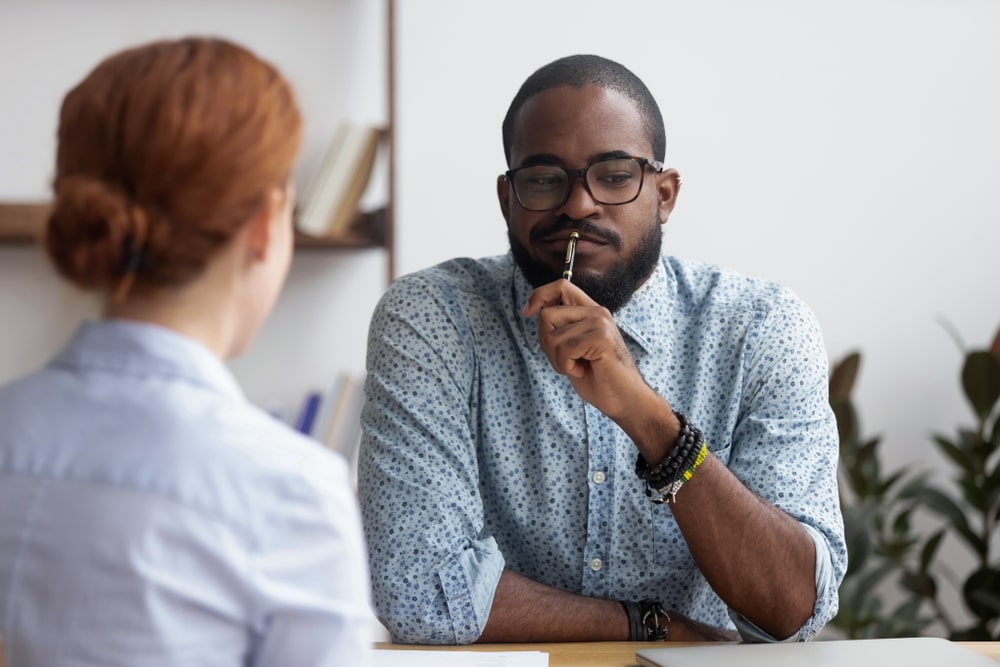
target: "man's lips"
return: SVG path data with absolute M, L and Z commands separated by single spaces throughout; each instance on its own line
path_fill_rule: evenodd
M 569 231 L 558 235 L 548 236 L 540 240 L 539 244 L 551 250 L 560 254 L 565 254 L 566 248 L 569 241 Z M 577 253 L 582 254 L 586 252 L 608 244 L 608 240 L 589 234 L 581 233 L 577 242 Z

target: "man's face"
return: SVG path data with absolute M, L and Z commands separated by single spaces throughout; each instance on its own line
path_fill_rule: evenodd
M 657 173 L 649 166 L 642 171 L 643 184 L 637 200 L 621 205 L 603 205 L 596 202 L 579 178 L 574 178 L 567 201 L 555 210 L 540 212 L 526 211 L 518 202 L 510 183 L 503 177 L 498 183 L 498 193 L 514 257 L 530 282 L 536 287 L 561 277 L 570 230 L 580 231 L 573 277 L 574 282 L 596 301 L 613 312 L 621 308 L 652 271 L 660 255 L 661 228 L 673 206 L 679 182 L 675 170 Z M 639 114 L 631 100 L 617 92 L 594 86 L 579 88 L 564 86 L 545 91 L 529 99 L 515 117 L 511 155 L 511 169 L 533 164 L 554 164 L 569 170 L 580 169 L 601 158 L 628 155 L 653 159 L 652 149 Z

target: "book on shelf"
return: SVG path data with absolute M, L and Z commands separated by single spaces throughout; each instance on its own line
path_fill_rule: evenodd
M 293 426 L 298 431 L 305 434 L 310 434 L 313 430 L 317 414 L 322 398 L 322 393 L 315 391 L 311 391 L 306 396 L 300 409 L 299 413 Z
M 331 429 L 341 418 L 341 414 L 345 407 L 345 399 L 348 394 L 347 389 L 353 381 L 353 377 L 348 371 L 341 371 L 336 375 L 328 388 L 323 392 L 320 408 L 313 428 L 309 435 L 325 446 L 327 434 Z
M 384 129 L 371 125 L 345 121 L 340 124 L 328 149 L 317 171 L 305 193 L 296 216 L 296 225 L 299 231 L 309 236 L 333 238 L 353 235 L 352 224 L 358 216 L 360 203 L 370 180 Z
M 352 464 L 361 436 L 360 414 L 365 401 L 364 390 L 364 375 L 341 371 L 334 379 L 329 389 L 324 393 L 318 415 L 311 433 L 312 437 L 329 449 L 340 454 Z

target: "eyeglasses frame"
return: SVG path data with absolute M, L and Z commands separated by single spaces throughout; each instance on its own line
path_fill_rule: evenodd
M 546 212 L 559 209 L 567 202 L 572 192 L 572 183 L 576 178 L 580 178 L 586 191 L 595 203 L 604 206 L 617 206 L 631 203 L 637 199 L 641 193 L 645 179 L 645 166 L 653 167 L 655 173 L 662 173 L 666 166 L 661 162 L 643 157 L 631 155 L 618 155 L 594 160 L 581 169 L 567 169 L 559 166 L 567 175 L 567 188 L 561 201 L 552 207 L 541 209 L 528 208 L 520 199 L 513 177 L 518 171 L 545 165 L 531 164 L 508 170 L 503 175 L 508 181 L 518 203 L 524 210 L 532 212 Z M 622 160 L 629 159 L 639 162 L 642 172 L 639 187 L 635 195 L 625 202 L 609 203 L 601 201 L 593 194 L 587 181 L 586 174 L 589 169 L 595 165 L 612 160 Z

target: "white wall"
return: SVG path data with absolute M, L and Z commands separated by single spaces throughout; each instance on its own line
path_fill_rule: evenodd
M 660 103 L 668 129 L 667 162 L 684 177 L 678 204 L 666 228 L 665 247 L 674 254 L 715 262 L 789 285 L 811 305 L 820 320 L 832 360 L 858 348 L 864 359 L 856 396 L 865 434 L 881 434 L 890 468 L 908 462 L 941 464 L 928 435 L 933 431 L 949 433 L 971 420 L 957 380 L 961 354 L 938 320 L 949 320 L 969 346 L 987 346 L 1000 323 L 1000 3 L 985 0 L 681 1 L 507 0 L 501 3 L 402 0 L 398 5 L 397 260 L 401 274 L 452 256 L 497 254 L 506 251 L 504 228 L 494 194 L 496 175 L 505 170 L 499 127 L 508 105 L 523 79 L 543 63 L 570 53 L 593 52 L 621 61 L 643 78 Z M 949 557 L 962 561 L 964 554 L 953 548 Z M 446 167 L 449 155 L 459 167 Z
M 303 148 L 293 176 L 301 196 L 304 192 L 340 119 L 385 123 L 387 119 L 386 14 L 383 3 L 360 0 L 242 0 L 184 0 L 164 3 L 106 0 L 82 2 L 71 0 L 0 0 L 0 79 L 3 83 L 0 131 L 0 200 L 45 200 L 48 196 L 54 160 L 57 113 L 63 95 L 105 56 L 118 49 L 157 38 L 189 34 L 220 35 L 245 44 L 278 66 L 295 87 L 306 122 Z M 361 371 L 369 315 L 386 282 L 386 256 L 382 251 L 338 252 L 310 250 L 297 253 L 286 288 L 271 318 L 247 355 L 231 364 L 251 399 L 263 405 L 280 407 L 292 416 L 307 389 L 327 387 L 338 370 Z M 0 248 L 0 383 L 42 364 L 62 344 L 81 318 L 98 315 L 99 302 L 58 281 L 38 248 Z

